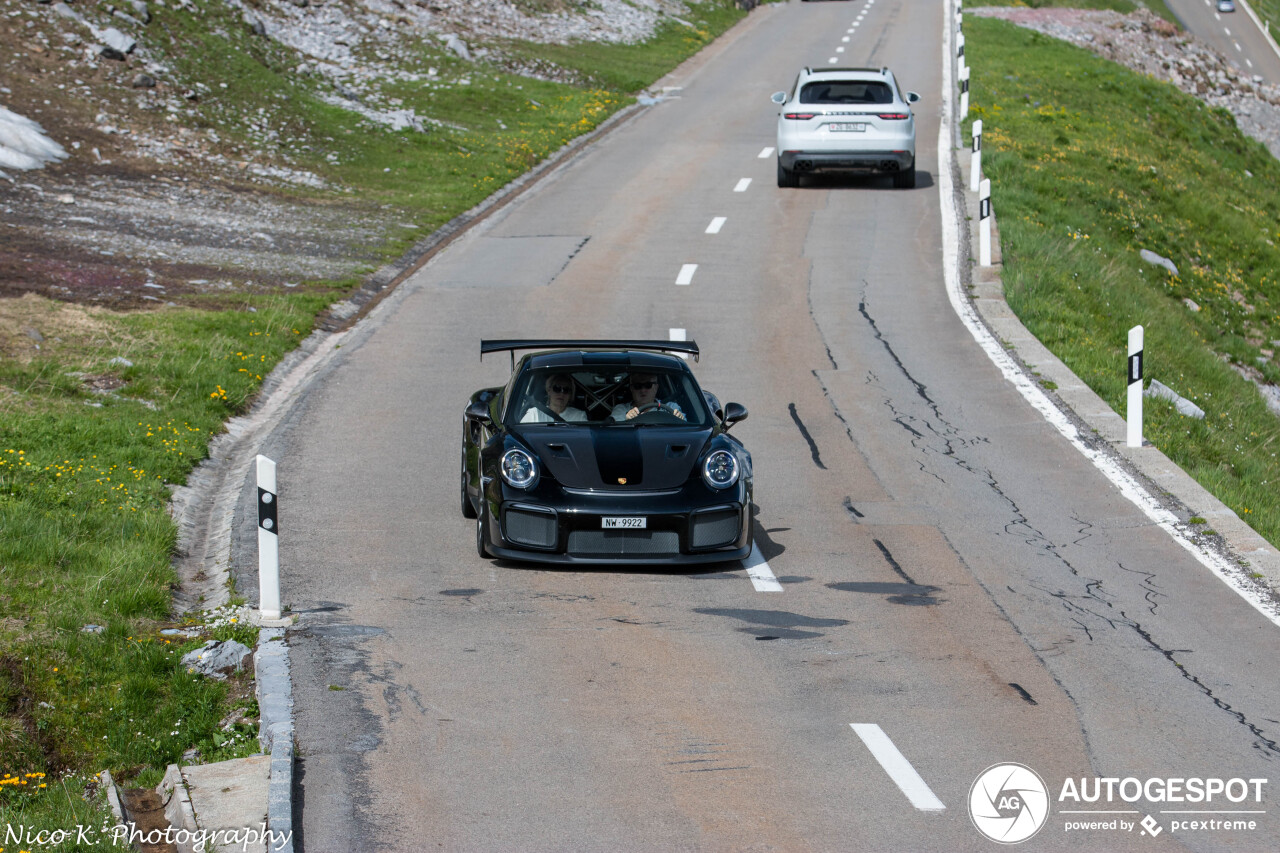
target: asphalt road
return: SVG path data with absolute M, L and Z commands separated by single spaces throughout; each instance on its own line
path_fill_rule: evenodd
M 1216 0 L 1166 0 L 1167 4 L 1187 29 L 1246 73 L 1260 76 L 1268 83 L 1280 86 L 1280 57 L 1266 39 L 1259 25 L 1250 16 L 1242 3 L 1237 2 L 1235 13 L 1218 13 Z
M 290 636 L 298 741 L 297 848 L 312 853 L 415 850 L 745 850 L 956 851 L 995 849 L 969 819 L 970 788 L 988 766 L 1015 761 L 1034 769 L 1049 789 L 1043 828 L 1025 850 L 1280 850 L 1270 784 L 1256 785 L 1263 798 L 1192 803 L 1060 800 L 1065 780 L 1189 778 L 1268 779 L 1278 757 L 1280 633 L 1127 501 L 1004 381 L 954 314 L 944 290 L 936 143 L 942 98 L 943 10 L 934 4 L 856 1 L 766 7 L 669 82 L 678 88 L 439 255 L 379 306 L 262 450 L 278 461 L 284 598 L 301 620 Z M 689 571 L 554 570 L 479 559 L 457 500 L 461 412 L 471 391 L 506 380 L 506 358 L 477 359 L 480 337 L 668 337 L 677 328 L 702 346 L 701 384 L 752 412 L 736 429 L 755 455 L 758 542 L 782 591 L 759 592 L 739 563 Z M 892 66 L 905 87 L 918 91 L 918 189 L 893 191 L 885 179 L 832 180 L 781 191 L 774 184 L 772 92 L 789 86 L 799 66 L 829 61 Z M 1174 819 L 1254 819 L 1253 831 L 1175 830 Z M 1165 812 L 1222 809 L 1266 814 L 1177 816 Z M 1067 831 L 1075 820 L 1132 826 Z

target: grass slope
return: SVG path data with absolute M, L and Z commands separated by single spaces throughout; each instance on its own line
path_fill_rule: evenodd
M 1126 330 L 1139 323 L 1145 327 L 1146 372 L 1205 409 L 1204 421 L 1180 416 L 1170 403 L 1147 402 L 1145 436 L 1273 543 L 1280 544 L 1280 422 L 1242 371 L 1276 384 L 1280 380 L 1275 351 L 1280 345 L 1280 226 L 1280 164 L 1260 144 L 1242 135 L 1228 112 L 1209 108 L 1172 86 L 1133 73 L 1065 43 L 1000 21 L 971 17 L 966 20 L 966 50 L 972 64 L 972 118 L 984 120 L 984 172 L 990 178 L 1000 227 L 1007 298 L 1027 327 L 1118 411 L 1124 411 Z M 1173 260 L 1178 276 L 1138 259 L 1143 248 Z

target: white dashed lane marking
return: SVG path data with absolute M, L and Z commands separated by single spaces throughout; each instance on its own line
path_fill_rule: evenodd
M 697 264 L 683 264 L 679 274 L 674 284 L 681 285 L 687 285 L 691 284 L 695 272 L 698 266 Z
M 885 771 L 906 796 L 915 808 L 922 811 L 943 811 L 946 807 L 932 791 L 909 762 L 877 724 L 854 724 L 850 726 L 863 742 Z
M 727 217 L 714 217 L 706 229 L 705 233 L 710 234 L 718 234 L 727 220 Z
M 742 178 L 737 184 L 734 189 L 734 192 L 745 192 L 750 185 L 752 180 L 751 178 Z
M 765 147 L 758 156 L 758 159 L 764 159 L 770 157 L 774 151 L 774 147 Z
M 751 552 L 743 563 L 756 591 L 761 592 L 782 592 L 783 588 L 774 575 L 767 562 L 759 550 L 758 545 L 753 543 Z
M 669 328 L 669 341 L 687 341 L 687 330 L 683 328 Z M 679 358 L 687 360 L 688 356 L 684 353 L 675 353 Z

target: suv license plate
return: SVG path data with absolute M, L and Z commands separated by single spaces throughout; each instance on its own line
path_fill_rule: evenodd
M 602 517 L 602 529 L 645 529 L 647 520 L 645 517 Z
M 829 123 L 827 126 L 830 131 L 835 132 L 865 132 L 867 125 L 866 123 Z

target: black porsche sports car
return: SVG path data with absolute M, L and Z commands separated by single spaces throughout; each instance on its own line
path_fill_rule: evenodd
M 465 412 L 461 456 L 461 509 L 465 517 L 476 519 L 476 543 L 480 556 L 555 563 L 686 564 L 746 558 L 752 547 L 752 469 L 750 453 L 727 430 L 748 416 L 745 407 L 732 402 L 722 407 L 714 395 L 701 390 L 681 354 L 697 358 L 699 351 L 695 342 L 584 340 L 482 340 L 480 355 L 509 350 L 513 373 L 506 385 L 476 391 Z M 532 351 L 518 360 L 516 351 Z

